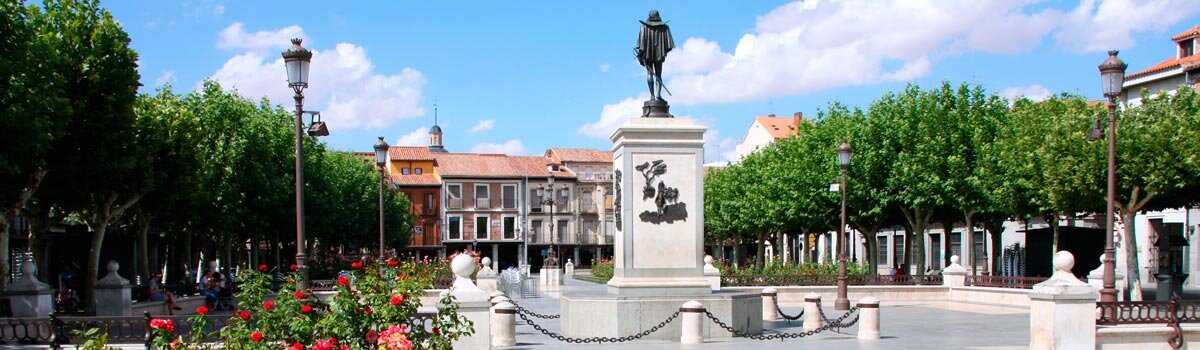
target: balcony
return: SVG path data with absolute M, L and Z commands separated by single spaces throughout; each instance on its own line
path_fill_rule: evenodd
M 462 209 L 463 206 L 461 198 L 449 198 L 448 201 L 448 208 L 453 209 Z
M 594 173 L 592 174 L 584 174 L 579 176 L 578 179 L 580 181 L 590 181 L 594 182 L 613 181 L 613 174 L 609 173 Z
M 491 208 L 490 203 L 490 199 L 485 197 L 486 198 L 476 198 L 475 201 L 475 208 L 478 209 L 489 209 Z
M 548 234 L 537 232 L 529 234 L 529 243 L 534 244 L 578 244 L 578 237 L 572 234 L 566 233 L 560 233 L 560 237 L 554 238 Z
M 594 204 L 581 204 L 580 207 L 580 213 L 582 213 L 593 214 L 598 212 L 598 207 Z

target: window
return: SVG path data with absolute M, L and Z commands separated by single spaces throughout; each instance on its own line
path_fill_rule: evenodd
M 1194 39 L 1190 39 L 1179 43 L 1180 53 L 1180 58 L 1191 57 L 1194 53 L 1194 48 L 1193 43 Z
M 529 199 L 530 207 L 530 211 L 534 213 L 539 213 L 543 211 L 543 207 L 541 204 L 542 197 L 540 196 L 541 190 L 534 189 L 530 191 Z
M 458 240 L 462 239 L 462 226 L 461 217 L 457 216 L 448 217 L 448 233 L 449 239 L 454 240 Z
M 893 238 L 893 256 L 895 257 L 895 261 L 893 265 L 905 264 L 905 257 L 904 253 L 905 249 L 905 238 L 903 233 L 897 234 L 894 233 Z
M 477 216 L 475 219 L 475 227 L 476 239 L 489 239 L 489 216 Z
M 948 237 L 949 241 L 948 242 L 948 253 L 945 259 L 945 265 L 949 265 L 950 256 L 956 255 L 962 258 L 962 248 L 963 248 L 961 243 L 962 235 L 961 233 L 951 233 Z M 966 264 L 966 260 L 962 260 L 959 264 Z
M 457 184 L 447 185 L 447 192 L 449 207 L 454 209 L 458 209 L 462 208 L 462 192 L 461 185 Z
M 564 242 L 564 238 L 567 237 L 567 232 L 569 232 L 568 228 L 569 220 L 559 220 L 556 226 L 556 230 L 557 242 Z
M 583 178 L 588 180 L 592 180 L 593 168 L 590 166 L 585 166 L 583 169 Z
M 419 167 L 415 167 L 413 170 L 414 174 L 418 175 L 422 175 L 423 173 L 423 168 Z
M 489 190 L 488 185 L 475 185 L 475 207 L 478 209 L 485 209 L 490 208 L 490 201 Z
M 504 239 L 515 239 L 516 237 L 515 232 L 516 218 L 512 216 L 505 216 L 502 221 L 503 225 L 502 229 Z
M 502 204 L 504 209 L 516 209 L 516 197 L 515 199 L 516 185 L 502 185 Z
M 605 235 L 609 237 L 613 236 L 613 235 L 616 230 L 615 224 L 614 221 L 608 220 L 606 222 L 606 226 Z
M 555 204 L 558 208 L 556 211 L 559 212 L 569 211 L 570 205 L 570 190 L 565 188 L 558 190 L 558 197 Z
M 403 168 L 401 168 L 401 174 L 404 175 L 409 175 L 409 168 L 405 167 Z
M 539 233 L 541 233 L 543 224 L 542 220 L 532 220 L 530 228 L 531 234 L 530 241 L 536 241 L 539 239 L 544 239 L 543 237 L 539 237 Z
M 586 193 L 581 194 L 581 200 L 583 205 L 587 206 L 591 206 L 593 203 L 593 198 L 592 193 L 588 192 Z
M 940 270 L 940 262 L 942 258 L 942 243 L 941 235 L 937 234 L 930 234 L 929 236 L 930 242 L 929 257 L 926 261 L 926 266 L 920 268 L 925 268 L 927 267 L 936 270 Z
M 430 193 L 426 193 L 424 197 L 424 201 L 422 204 L 422 209 L 424 214 L 428 215 L 432 215 L 434 212 L 434 194 Z
M 980 265 L 987 265 L 986 250 L 986 243 L 984 240 L 984 232 L 980 231 L 975 231 L 973 237 L 973 244 L 974 248 L 972 256 L 972 260 Z M 970 260 L 966 264 L 974 265 Z
M 891 266 L 888 259 L 888 236 L 877 236 L 877 259 L 876 261 L 879 266 Z

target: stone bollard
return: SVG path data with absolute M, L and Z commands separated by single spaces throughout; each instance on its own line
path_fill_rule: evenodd
M 703 333 L 703 319 L 706 309 L 702 304 L 695 300 L 690 300 L 684 303 L 680 309 L 681 315 L 681 333 L 680 344 L 700 344 L 704 342 Z
M 1034 286 L 1030 294 L 1030 349 L 1038 350 L 1049 349 L 1096 349 L 1096 302 L 1099 295 L 1095 288 L 1075 278 L 1071 271 L 1074 264 L 1074 256 L 1065 250 L 1055 254 L 1053 262 L 1055 271 L 1049 279 Z
M 703 276 L 710 282 L 712 291 L 717 291 L 721 290 L 721 286 L 720 271 L 716 267 L 712 265 L 713 259 L 709 254 L 704 257 Z
M 500 296 L 492 297 L 490 301 L 493 306 L 503 302 L 512 302 L 510 301 L 512 300 L 505 296 L 501 295 Z
M 858 304 L 859 320 L 858 339 L 880 339 L 880 319 L 879 300 L 873 297 L 868 296 L 860 300 Z
M 516 315 L 517 310 L 515 305 L 507 301 L 496 304 L 492 309 L 492 335 L 491 346 L 513 346 L 516 344 L 515 337 Z
M 491 345 L 491 304 L 488 299 L 488 293 L 482 290 L 471 281 L 470 277 L 475 268 L 474 260 L 468 254 L 460 254 L 451 261 L 451 269 L 455 276 L 450 292 L 458 306 L 458 313 L 472 322 L 476 331 L 472 335 L 460 338 L 452 342 L 452 347 L 458 349 L 489 349 Z
M 776 320 L 779 316 L 777 307 L 777 290 L 772 287 L 768 287 L 761 290 L 762 304 L 762 319 L 765 321 Z
M 4 293 L 10 301 L 13 317 L 47 317 L 53 310 L 52 297 L 53 291 L 50 286 L 39 281 L 35 276 L 36 268 L 33 261 L 28 261 L 20 266 L 22 277 L 13 281 Z
M 961 287 L 965 286 L 965 279 L 967 274 L 967 270 L 959 264 L 960 258 L 956 255 L 952 255 L 950 259 L 951 264 L 942 270 L 943 280 L 943 285 L 949 287 Z
M 807 331 L 817 329 L 823 326 L 823 322 L 820 309 L 821 305 L 821 295 L 814 292 L 811 292 L 805 295 L 804 313 L 805 313 L 803 325 L 803 329 Z
M 97 316 L 132 316 L 131 287 L 128 280 L 123 278 L 118 274 L 119 264 L 115 261 L 109 261 L 106 266 L 108 273 L 105 277 L 97 281 L 95 293 L 95 303 L 93 306 Z
M 574 274 L 575 266 L 570 258 L 567 262 L 564 266 L 565 274 L 567 276 L 573 276 Z
M 481 260 L 482 267 L 476 274 L 476 285 L 481 289 L 489 293 L 497 290 L 497 273 L 491 268 L 492 260 L 488 257 L 483 257 Z
M 1097 268 L 1089 272 L 1087 279 L 1088 284 L 1094 286 L 1097 290 L 1101 290 L 1103 287 L 1104 256 L 1102 253 L 1099 258 L 1100 264 Z M 1126 284 L 1124 274 L 1121 268 L 1114 268 L 1114 280 L 1118 298 L 1125 294 L 1124 292 Z

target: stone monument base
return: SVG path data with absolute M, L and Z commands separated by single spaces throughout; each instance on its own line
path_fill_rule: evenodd
M 621 296 L 608 294 L 565 295 L 561 297 L 561 324 L 563 335 L 570 337 L 620 337 L 633 335 L 654 327 L 678 310 L 687 300 L 696 300 L 716 317 L 738 330 L 752 334 L 760 334 L 762 330 L 762 299 L 759 293 L 725 291 L 700 295 Z M 677 319 L 664 327 L 642 339 L 678 340 L 681 335 L 681 319 Z M 703 322 L 703 338 L 729 338 L 733 335 L 705 318 Z
M 669 112 L 669 104 L 664 99 L 653 99 L 651 100 L 644 101 L 643 106 L 643 118 L 674 118 Z
M 628 277 L 614 276 L 607 284 L 609 294 L 624 296 L 656 296 L 660 295 L 687 296 L 703 296 L 712 294 L 711 284 L 704 276 L 692 277 L 672 277 L 668 278 L 654 277 Z
M 539 286 L 558 286 L 563 285 L 562 276 L 562 269 L 556 268 L 541 268 L 539 275 Z

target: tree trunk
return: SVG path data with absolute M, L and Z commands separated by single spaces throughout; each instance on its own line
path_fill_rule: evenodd
M 954 225 L 954 220 L 950 218 L 947 214 L 940 224 L 943 228 L 942 241 L 946 248 L 942 253 L 943 257 L 938 262 L 938 266 L 949 265 L 950 256 L 955 255 L 959 255 L 960 259 L 960 265 L 966 263 L 965 261 L 961 261 L 962 255 L 961 256 L 962 246 L 961 244 L 963 239 L 960 234 L 959 246 L 960 254 L 951 254 L 952 249 L 950 237 L 953 233 Z
M 1002 251 L 1003 253 L 1002 241 L 1003 225 L 994 221 L 987 221 L 984 225 L 985 229 L 990 237 L 992 250 L 991 251 L 991 264 L 990 275 L 997 275 L 1002 267 Z
M 903 270 L 905 274 L 910 274 L 909 270 L 912 263 L 912 256 L 913 246 L 912 241 L 913 231 L 910 226 L 904 226 L 905 233 L 904 236 L 905 243 L 903 252 L 900 263 Z
M 10 259 L 9 244 L 10 246 L 9 227 L 10 217 L 15 215 L 15 210 L 6 210 L 0 214 L 0 291 L 6 291 L 8 286 L 11 267 L 9 263 Z
M 762 271 L 764 265 L 763 265 L 765 249 L 765 235 L 760 235 L 757 239 L 757 250 L 755 256 L 755 261 L 754 266 L 759 270 L 757 271 Z
M 1140 272 L 1136 234 L 1134 222 L 1135 216 L 1150 200 L 1156 196 L 1152 193 L 1146 194 L 1144 198 L 1141 198 L 1141 190 L 1140 186 L 1134 186 L 1128 203 L 1114 203 L 1122 220 L 1124 228 L 1124 235 L 1121 240 L 1124 244 L 1126 255 L 1127 283 L 1131 301 L 1143 301 Z
M 17 195 L 14 202 L 10 203 L 4 203 L 3 213 L 0 213 L 0 291 L 5 291 L 8 285 L 11 270 L 10 259 L 10 246 L 9 227 L 10 221 L 25 205 L 40 186 L 42 180 L 46 174 L 47 170 L 39 168 L 34 170 L 30 173 L 25 185 Z
M 1052 256 L 1058 252 L 1059 241 L 1060 233 L 1059 227 L 1060 227 L 1057 213 L 1050 213 L 1043 219 L 1051 226 L 1053 235 L 1052 240 Z
M 925 210 L 918 208 L 910 210 L 902 207 L 900 207 L 912 229 L 911 233 L 913 237 L 909 240 L 910 244 L 905 245 L 907 250 L 910 245 L 912 248 L 911 252 L 915 265 L 915 276 L 924 277 L 926 261 L 924 256 L 925 250 L 924 233 L 928 222 L 932 214 L 933 210 Z
M 109 219 L 106 214 L 101 216 L 90 224 L 94 231 L 86 265 L 84 292 L 84 305 L 88 314 L 94 315 L 96 306 L 95 291 L 97 283 L 100 254 L 103 242 L 109 223 Z
M 139 215 L 141 220 L 138 235 L 138 246 L 139 254 L 138 269 L 143 281 L 150 281 L 152 276 L 149 263 L 148 234 L 150 230 L 150 223 L 148 215 Z M 167 281 L 162 281 L 162 283 L 167 283 Z
M 963 210 L 964 222 L 964 227 L 965 227 L 963 239 L 964 244 L 969 251 L 970 262 L 968 262 L 970 267 L 969 270 L 974 277 L 978 275 L 977 267 L 978 257 L 975 251 L 974 252 L 975 240 L 973 222 L 973 217 L 975 214 L 975 210 Z

